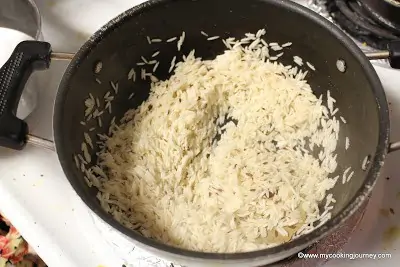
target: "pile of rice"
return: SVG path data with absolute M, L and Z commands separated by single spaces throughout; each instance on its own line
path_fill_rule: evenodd
M 88 174 L 91 183 L 99 189 L 98 197 L 104 209 L 112 214 L 120 222 L 146 236 L 171 245 L 192 250 L 210 252 L 238 252 L 255 250 L 278 245 L 310 231 L 327 221 L 331 215 L 326 203 L 324 212 L 317 206 L 327 197 L 330 203 L 334 202 L 332 195 L 325 193 L 334 186 L 339 177 L 331 177 L 337 166 L 335 152 L 339 130 L 339 121 L 332 115 L 334 99 L 327 95 L 328 108 L 323 105 L 323 96 L 316 98 L 305 78 L 306 74 L 291 66 L 285 66 L 275 61 L 268 60 L 268 44 L 260 41 L 261 32 L 247 45 L 231 38 L 223 41 L 229 48 L 213 60 L 196 59 L 194 50 L 175 66 L 174 74 L 167 80 L 152 83 L 150 96 L 139 108 L 126 113 L 121 126 L 114 126 L 111 136 L 104 141 L 104 148 L 99 154 L 99 165 L 91 168 Z

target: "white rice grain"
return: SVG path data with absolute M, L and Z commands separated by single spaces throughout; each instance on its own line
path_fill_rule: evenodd
M 148 64 L 148 60 L 143 56 L 141 56 L 142 61 L 146 64 Z
M 201 34 L 206 37 L 210 36 L 209 35 L 203 31 L 201 31 Z
M 110 83 L 116 95 L 117 93 L 118 95 L 118 90 L 119 84 L 118 83 L 114 83 L 112 80 Z
M 278 46 L 270 46 L 270 50 L 271 49 L 275 51 L 279 51 L 283 49 L 282 47 Z
M 153 72 L 154 73 L 155 73 L 159 65 L 159 62 L 157 62 L 154 66 L 152 70 Z
M 281 47 L 286 48 L 284 47 L 289 47 L 293 44 L 290 42 L 289 42 L 282 44 Z
M 114 96 L 110 96 L 112 95 L 105 97 L 105 100 L 108 102 L 110 102 L 114 100 Z
M 108 178 L 107 176 L 101 168 L 97 166 L 93 166 L 92 168 L 93 172 L 97 174 L 105 179 L 109 179 Z
M 310 64 L 312 63 L 306 62 L 306 64 L 311 70 L 315 71 L 317 69 L 313 66 L 315 65 Z
M 92 149 L 94 149 L 93 143 L 91 138 L 89 134 L 85 132 L 84 134 L 84 138 L 86 142 L 91 148 Z
M 111 102 L 109 101 L 107 101 L 105 106 L 105 110 L 106 109 L 110 108 L 108 107 L 111 106 Z
M 86 143 L 83 142 L 81 145 L 81 149 L 83 153 L 85 161 L 88 163 L 91 163 L 91 157 L 88 151 L 88 149 Z
M 331 203 L 335 203 L 332 201 L 334 201 L 333 194 L 328 194 L 326 197 L 325 210 Z
M 152 75 L 150 75 L 150 78 L 151 82 L 155 83 L 159 81 L 159 80 L 156 76 Z
M 167 40 L 168 44 L 169 43 L 177 40 L 179 38 L 175 37 L 173 37 Z
M 144 80 L 146 79 L 146 72 L 144 68 L 142 68 L 141 71 L 141 79 Z
M 89 115 L 86 119 L 87 122 L 91 120 L 93 118 L 92 114 L 89 114 Z
M 303 62 L 302 58 L 301 58 L 298 56 L 294 56 L 293 58 L 295 63 L 300 66 L 303 66 Z
M 226 48 L 231 49 L 232 49 L 232 47 L 230 43 L 225 40 L 222 40 L 222 41 L 224 44 Z M 184 59 L 185 61 L 185 58 Z
M 86 160 L 83 158 L 81 154 L 78 154 L 77 156 L 80 161 L 84 164 L 86 164 L 84 165 L 88 164 Z
M 95 118 L 99 116 L 100 111 L 97 109 L 93 112 L 92 116 L 93 114 L 93 118 Z
M 320 216 L 321 220 L 323 220 L 323 219 L 327 214 L 328 216 L 328 214 L 333 208 L 333 206 L 328 206 L 330 207 L 326 207 L 324 211 Z
M 260 38 L 264 35 L 266 34 L 266 30 L 265 29 L 261 29 L 259 30 L 258 30 L 256 34 L 256 38 Z
M 369 155 L 367 155 L 363 160 L 362 165 L 361 167 L 363 171 L 366 171 L 367 167 L 367 166 L 369 163 Z
M 85 173 L 86 169 L 84 164 L 82 163 L 81 162 L 80 169 L 82 173 Z
M 268 43 L 263 39 L 261 39 L 261 43 L 265 46 L 263 47 L 269 47 Z
M 342 176 L 342 184 L 345 184 L 347 180 L 347 174 L 351 169 L 351 167 L 348 167 L 344 172 Z
M 89 188 L 90 188 L 94 185 L 92 183 L 87 176 L 84 176 L 84 179 Z
M 352 171 L 347 178 L 346 182 L 349 182 L 353 176 L 354 175 L 354 171 Z
M 128 75 L 128 80 L 132 80 L 134 83 L 136 79 L 136 73 L 133 67 L 129 72 Z
M 80 167 L 79 161 L 77 156 L 75 155 L 74 154 L 74 159 L 77 169 L 81 168 Z
M 330 113 L 332 114 L 334 110 L 333 105 L 334 101 L 333 103 L 333 98 L 331 97 L 330 90 L 327 90 L 327 105 Z
M 90 97 L 86 99 L 84 103 L 85 105 L 85 117 L 86 117 L 90 116 L 93 111 L 95 107 L 95 100 Z
M 256 48 L 256 46 L 262 41 L 259 39 L 254 40 L 249 46 L 249 49 L 252 50 Z M 217 40 L 219 38 L 218 36 Z
M 211 36 L 213 37 L 208 37 L 207 40 L 210 41 L 216 40 L 220 38 L 220 36 Z
M 103 65 L 101 61 L 97 62 L 96 66 L 95 64 L 94 73 L 96 74 L 100 73 L 102 69 Z
M 186 35 L 184 31 L 183 31 L 181 36 L 178 41 L 177 44 L 178 51 L 181 51 L 181 48 L 183 44 L 185 39 L 185 35 Z
M 171 62 L 169 70 L 169 73 L 171 73 L 175 66 L 176 58 L 176 56 L 174 56 Z
M 252 33 L 245 33 L 245 36 L 250 39 L 253 40 L 257 39 L 256 38 L 256 34 Z

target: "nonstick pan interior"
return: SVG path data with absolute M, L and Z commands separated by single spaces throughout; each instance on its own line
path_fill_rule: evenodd
M 173 57 L 180 59 L 194 48 L 197 56 L 210 59 L 223 52 L 224 46 L 221 41 L 209 41 L 199 32 L 204 31 L 211 36 L 232 37 L 242 38 L 246 32 L 255 32 L 263 27 L 267 30 L 266 41 L 283 43 L 292 42 L 292 46 L 286 50 L 280 61 L 287 65 L 293 65 L 293 56 L 298 55 L 315 66 L 317 71 L 308 73 L 307 78 L 317 96 L 330 90 L 332 95 L 337 101 L 336 105 L 339 109 L 338 116 L 342 116 L 347 120 L 347 124 L 341 124 L 338 151 L 338 162 L 337 175 L 341 175 L 346 168 L 351 166 L 356 173 L 347 185 L 342 184 L 340 179 L 332 191 L 337 201 L 332 212 L 333 219 L 317 231 L 288 244 L 267 250 L 272 253 L 313 240 L 318 235 L 333 227 L 351 212 L 350 208 L 343 214 L 343 210 L 351 203 L 359 196 L 362 186 L 373 185 L 386 144 L 388 124 L 385 97 L 377 77 L 369 63 L 355 45 L 334 28 L 331 33 L 328 28 L 333 26 L 298 6 L 284 1 L 238 0 L 205 0 L 197 1 L 177 0 L 175 1 L 154 1 L 128 11 L 102 29 L 83 47 L 69 67 L 64 77 L 57 96 L 54 121 L 55 140 L 60 160 L 67 177 L 78 194 L 91 209 L 112 225 L 135 239 L 171 252 L 207 258 L 243 258 L 263 255 L 259 254 L 244 253 L 233 255 L 224 255 L 200 253 L 195 254 L 182 250 L 178 250 L 152 242 L 119 225 L 113 218 L 102 210 L 96 196 L 96 190 L 87 186 L 81 171 L 76 168 L 73 158 L 74 154 L 81 153 L 81 144 L 84 140 L 83 132 L 89 133 L 93 141 L 98 141 L 97 134 L 107 133 L 111 119 L 115 116 L 119 120 L 127 110 L 138 107 L 147 97 L 149 92 L 149 82 L 140 80 L 140 67 L 135 64 L 142 61 L 140 57 L 150 58 L 155 51 L 161 51 L 157 59 L 161 63 L 155 75 L 163 80 L 169 77 L 168 70 Z M 84 121 L 84 102 L 90 93 L 101 101 L 104 108 L 103 96 L 109 91 L 113 92 L 110 81 L 117 83 L 119 92 L 112 104 L 112 115 L 105 111 L 102 117 L 103 127 L 99 128 L 97 120 L 93 120 L 83 125 L 79 122 Z M 181 35 L 183 30 L 187 34 L 182 49 L 178 53 L 176 42 L 166 43 L 169 38 Z M 363 160 L 366 155 L 371 155 L 371 166 L 377 166 L 363 171 L 361 167 Z M 128 80 L 128 72 L 134 67 L 138 76 L 135 83 Z M 344 73 L 338 70 L 336 63 L 339 59 L 345 61 L 346 69 Z M 161 43 L 148 44 L 147 37 L 163 39 Z M 100 60 L 103 67 L 99 73 L 95 74 L 94 68 Z M 350 138 L 350 149 L 345 151 L 345 137 Z M 96 150 L 90 153 L 96 162 Z M 127 99 L 134 91 L 135 95 L 132 99 Z M 146 70 L 151 73 L 152 65 Z M 95 126 L 95 131 L 88 131 Z

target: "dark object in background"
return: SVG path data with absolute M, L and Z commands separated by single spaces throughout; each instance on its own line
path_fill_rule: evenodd
M 379 50 L 385 50 L 389 42 L 396 40 L 400 40 L 400 7 L 396 7 L 387 3 L 385 0 L 334 0 L 332 1 L 327 1 L 326 7 L 328 12 L 330 13 L 335 22 L 351 35 L 359 41 Z
M 0 235 L 4 235 L 8 232 L 10 228 L 5 222 L 0 219 Z

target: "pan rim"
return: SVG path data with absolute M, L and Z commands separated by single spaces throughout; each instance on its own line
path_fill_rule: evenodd
M 379 127 L 378 144 L 376 148 L 375 156 L 371 161 L 371 167 L 366 175 L 365 180 L 352 199 L 336 216 L 332 218 L 323 226 L 290 242 L 274 247 L 256 251 L 233 253 L 217 253 L 193 251 L 179 248 L 164 244 L 158 241 L 144 237 L 135 231 L 127 228 L 115 220 L 109 214 L 87 201 L 83 188 L 74 182 L 74 174 L 70 168 L 72 164 L 72 156 L 66 155 L 62 142 L 63 138 L 62 125 L 62 119 L 64 101 L 69 89 L 69 81 L 80 64 L 97 44 L 110 32 L 117 28 L 132 17 L 146 11 L 159 4 L 165 4 L 172 1 L 186 1 L 184 0 L 151 0 L 126 11 L 109 22 L 95 33 L 78 51 L 65 72 L 58 90 L 54 107 L 53 128 L 55 145 L 58 157 L 63 170 L 73 189 L 87 206 L 99 217 L 111 227 L 131 239 L 144 245 L 147 249 L 159 251 L 176 257 L 201 261 L 220 261 L 224 263 L 229 263 L 229 261 L 248 260 L 256 261 L 258 259 L 274 258 L 288 251 L 294 251 L 293 254 L 320 240 L 334 231 L 356 211 L 366 200 L 372 191 L 388 151 L 390 122 L 385 92 L 378 76 L 372 65 L 359 48 L 345 33 L 333 24 L 305 7 L 291 1 L 261 0 L 271 5 L 276 5 L 308 18 L 329 32 L 350 51 L 362 66 L 369 79 L 378 107 Z

